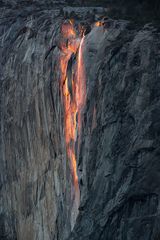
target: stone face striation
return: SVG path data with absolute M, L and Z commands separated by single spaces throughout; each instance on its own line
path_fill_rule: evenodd
M 99 28 L 95 28 L 90 32 L 86 38 L 86 45 L 85 58 L 88 75 L 88 99 L 84 116 L 84 137 L 78 164 L 78 168 L 81 173 L 81 199 L 80 212 L 74 230 L 68 239 L 81 240 L 93 239 L 91 240 L 120 239 L 122 240 L 131 239 L 135 240 L 140 239 L 154 239 L 160 230 L 159 221 L 159 146 L 159 95 L 160 91 L 159 86 L 159 31 L 151 25 L 147 25 L 142 29 L 132 28 L 131 24 L 123 21 L 114 21 L 108 20 L 106 23 L 107 29 Z
M 159 202 L 160 184 L 159 142 L 160 128 L 160 84 L 160 32 L 158 27 L 150 24 L 140 27 L 126 21 L 106 19 L 104 25 L 94 26 L 93 22 L 98 16 L 93 9 L 88 14 L 89 8 L 75 10 L 76 23 L 89 22 L 92 29 L 84 38 L 84 60 L 86 71 L 87 100 L 83 113 L 82 137 L 79 155 L 77 157 L 77 168 L 81 196 L 78 216 L 76 222 L 72 222 L 74 194 L 74 190 L 69 163 L 67 159 L 64 132 L 64 114 L 61 96 L 60 73 L 57 68 L 61 51 L 60 29 L 64 20 L 63 11 L 58 8 L 56 2 L 54 7 L 36 7 L 35 3 L 20 9 L 3 3 L 1 8 L 2 16 L 0 20 L 0 52 L 1 56 L 0 65 L 0 239 L 13 240 L 54 240 L 113 240 L 117 239 L 122 240 L 151 240 L 157 239 L 160 232 Z M 73 14 L 73 9 L 68 15 Z M 99 9 L 99 13 L 103 10 Z

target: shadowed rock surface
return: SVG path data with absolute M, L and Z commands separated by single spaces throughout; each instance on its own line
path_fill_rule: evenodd
M 82 140 L 79 157 L 77 155 L 77 166 L 81 196 L 79 212 L 76 222 L 74 216 L 75 209 L 73 205 L 74 191 L 69 165 L 66 155 L 63 120 L 64 116 L 61 98 L 58 66 L 61 51 L 60 40 L 60 29 L 65 17 L 73 14 L 77 24 L 81 22 L 89 22 L 90 24 L 104 13 L 104 9 L 97 8 L 96 13 L 93 8 L 82 8 L 76 9 L 65 7 L 66 3 L 62 2 L 63 9 L 57 7 L 57 3 L 44 3 L 33 1 L 33 4 L 26 5 L 22 2 L 9 1 L 1 4 L 0 33 L 0 127 L 0 239 L 13 240 L 130 240 L 157 240 L 160 232 L 159 200 L 160 186 L 160 151 L 159 147 L 160 141 L 160 29 L 151 24 L 140 27 L 135 24 L 120 20 L 106 20 L 104 26 L 94 28 L 85 36 L 84 49 L 84 58 L 87 82 L 87 100 L 83 115 Z

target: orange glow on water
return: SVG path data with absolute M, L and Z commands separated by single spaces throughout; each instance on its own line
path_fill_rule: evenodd
M 104 23 L 100 21 L 97 21 L 95 24 L 96 28 L 97 27 L 103 26 Z
M 78 185 L 78 178 L 76 170 L 77 166 L 75 152 L 74 148 L 72 149 L 73 148 L 68 148 L 68 152 L 67 150 L 68 155 L 72 161 L 72 170 L 71 168 L 72 172 L 74 185 L 77 191 Z
M 69 41 L 67 48 L 68 50 L 75 54 L 76 54 L 79 43 L 77 41 L 76 42 L 74 38 L 73 40 Z
M 81 137 L 83 117 L 82 113 L 85 106 L 87 93 L 86 88 L 86 76 L 84 58 L 85 37 L 84 34 L 86 31 L 85 26 L 78 26 L 76 31 L 74 27 L 74 20 L 68 20 L 62 25 L 61 32 L 60 53 L 59 63 L 61 84 L 60 82 L 61 90 L 61 99 L 63 103 L 64 111 L 64 130 L 66 150 L 66 154 L 69 161 L 73 184 L 74 188 L 71 188 L 71 198 L 73 201 L 73 213 L 71 218 L 75 220 L 77 216 L 80 199 L 80 192 L 78 180 L 77 169 L 77 159 L 75 159 L 79 156 L 81 141 Z M 94 108 L 93 114 L 93 118 L 91 132 L 96 126 L 96 108 Z M 103 22 L 97 22 L 93 25 L 98 27 L 103 26 Z
M 70 21 L 63 24 L 62 27 L 62 31 L 61 29 L 63 36 L 64 37 L 68 38 L 75 37 L 76 37 L 76 32 L 75 32 L 72 20 L 70 20 Z
M 84 36 L 83 36 L 80 43 L 79 50 L 78 58 L 77 75 L 77 84 L 76 95 L 78 111 L 78 131 L 80 135 L 81 133 L 81 111 L 85 105 L 86 99 L 86 87 L 85 70 L 83 58 L 83 52 Z
M 82 135 L 80 134 L 81 128 L 81 111 L 85 103 L 86 96 L 85 77 L 83 58 L 83 51 L 82 47 L 84 42 L 84 36 L 81 40 L 76 35 L 76 31 L 74 30 L 73 21 L 70 21 L 62 25 L 62 34 L 63 38 L 67 40 L 67 44 L 62 49 L 62 53 L 60 59 L 61 81 L 64 110 L 64 129 L 65 133 L 66 149 L 67 155 L 70 160 L 70 164 L 73 180 L 74 185 L 78 195 L 79 190 L 76 161 L 76 155 L 75 144 L 77 140 L 77 135 Z M 73 79 L 69 79 L 67 75 L 67 68 L 69 60 L 72 54 L 76 54 L 78 50 L 77 65 L 74 70 L 75 74 L 71 74 Z M 72 88 L 72 94 L 70 93 Z M 71 71 L 74 69 L 70 69 Z
M 74 28 L 74 20 L 69 20 L 63 24 L 61 29 L 62 39 L 62 43 L 60 59 L 61 84 L 63 105 L 64 107 L 64 130 L 66 146 L 66 150 L 67 156 L 70 161 L 70 166 L 72 174 L 74 184 L 76 192 L 76 196 L 79 196 L 79 190 L 76 161 L 76 151 L 79 155 L 79 148 L 81 140 L 82 122 L 82 112 L 84 108 L 86 101 L 86 76 L 84 60 L 84 43 L 85 37 L 83 34 L 86 30 L 82 27 L 79 28 L 79 36 L 77 36 L 77 32 Z M 92 124 L 92 131 L 96 126 L 96 109 L 94 109 L 93 118 L 94 120 Z M 103 21 L 99 21 L 94 24 L 94 26 L 99 27 L 104 25 Z M 77 64 L 73 64 L 71 57 L 73 53 L 76 59 L 77 57 Z M 71 66 L 69 66 L 70 77 L 68 74 L 68 64 L 71 59 Z M 78 143 L 78 152 L 75 148 L 76 142 Z

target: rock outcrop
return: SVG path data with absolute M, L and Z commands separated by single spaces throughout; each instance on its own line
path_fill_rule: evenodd
M 159 142 L 160 128 L 159 124 L 160 94 L 160 29 L 150 23 L 142 27 L 126 21 L 103 18 L 103 23 L 95 25 L 94 21 L 101 21 L 105 13 L 103 8 L 59 8 L 55 2 L 49 7 L 43 5 L 29 4 L 19 8 L 4 2 L 1 8 L 2 16 L 0 20 L 0 115 L 0 191 L 0 239 L 11 240 L 15 239 L 22 240 L 116 240 L 151 240 L 158 239 L 160 232 L 159 202 L 160 184 Z M 70 166 L 66 152 L 64 121 L 64 111 L 61 90 L 59 59 L 62 49 L 61 43 L 66 44 L 61 37 L 61 27 L 64 21 L 70 16 L 74 17 L 76 27 L 80 24 L 86 27 L 86 21 L 90 27 L 84 39 L 83 57 L 86 75 L 86 101 L 82 114 L 82 128 L 80 150 L 77 155 L 77 169 L 80 193 L 80 204 L 77 210 L 75 204 L 75 191 Z M 73 68 L 77 58 L 76 53 L 73 62 Z

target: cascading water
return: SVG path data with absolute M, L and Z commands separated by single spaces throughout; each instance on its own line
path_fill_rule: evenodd
M 70 167 L 72 175 L 74 189 L 72 189 L 71 194 L 72 203 L 71 224 L 73 228 L 76 218 L 78 214 L 78 210 L 80 199 L 80 193 L 78 181 L 77 168 L 77 162 L 75 158 L 79 156 L 79 152 L 81 141 L 82 117 L 82 113 L 85 106 L 86 100 L 86 79 L 85 66 L 83 56 L 84 42 L 85 44 L 84 28 L 80 29 L 78 36 L 74 28 L 72 21 L 68 21 L 62 25 L 62 37 L 63 41 L 61 54 L 60 59 L 61 82 L 62 90 L 62 95 L 64 110 L 64 124 L 65 138 L 67 158 L 69 159 L 70 163 Z M 75 62 L 72 58 L 77 60 Z M 100 26 L 98 23 L 96 26 Z
M 63 38 L 67 40 L 67 45 L 63 46 L 61 55 L 60 60 L 61 79 L 62 93 L 64 109 L 64 124 L 65 136 L 66 148 L 67 156 L 70 161 L 70 167 L 72 175 L 74 190 L 72 193 L 73 197 L 73 208 L 71 220 L 74 223 L 77 216 L 80 198 L 80 194 L 78 180 L 76 158 L 76 141 L 80 142 L 81 130 L 81 112 L 85 104 L 86 95 L 86 91 L 85 74 L 83 60 L 83 52 L 84 36 L 81 38 L 76 36 L 76 32 L 71 21 L 70 22 L 62 26 L 62 34 Z M 70 67 L 71 74 L 68 76 L 67 72 L 68 66 L 73 53 L 76 57 L 77 55 L 77 60 L 75 65 Z
M 83 47 L 85 36 L 83 36 L 80 42 L 79 50 L 78 55 L 77 78 L 77 90 L 76 95 L 78 111 L 78 129 L 79 135 L 81 132 L 81 110 L 82 112 L 84 105 L 85 107 L 86 97 L 86 81 L 85 70 L 83 58 Z

